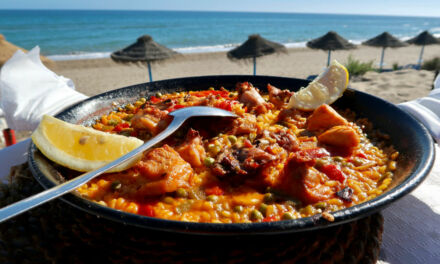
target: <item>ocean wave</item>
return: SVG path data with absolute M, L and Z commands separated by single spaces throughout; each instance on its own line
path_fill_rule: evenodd
M 174 48 L 173 50 L 182 54 L 204 53 L 221 52 L 226 52 L 240 45 L 239 43 L 230 43 L 232 44 L 227 44 L 207 46 L 196 46 L 190 47 Z M 111 52 L 75 52 L 70 54 L 50 55 L 46 57 L 56 61 L 65 60 L 97 59 L 102 58 L 110 58 Z M 296 42 L 282 43 L 288 48 L 302 48 L 306 47 L 306 41 L 301 42 Z M 368 39 L 351 39 L 349 40 L 352 44 L 359 45 Z M 440 28 L 433 28 L 429 31 L 434 32 L 434 37 L 440 37 Z M 415 35 L 408 36 L 396 35 L 401 41 L 405 41 L 409 39 L 414 37 Z
M 106 58 L 110 58 L 110 56 L 111 52 L 89 52 L 91 53 L 85 52 L 76 52 L 74 53 L 68 54 L 52 55 L 46 56 L 50 59 L 56 61 L 72 60 L 91 59 Z

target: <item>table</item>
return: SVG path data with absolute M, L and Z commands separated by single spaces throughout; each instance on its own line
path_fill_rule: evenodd
M 415 190 L 382 211 L 385 220 L 382 245 L 379 264 L 392 263 L 435 264 L 440 263 L 440 149 L 437 144 L 435 148 L 436 154 L 436 158 L 433 169 L 425 181 Z M 2 169 L 0 172 L 0 179 L 4 181 L 8 173 L 8 167 L 26 162 L 27 158 L 26 154 L 30 140 L 26 140 L 0 151 L 0 165 Z

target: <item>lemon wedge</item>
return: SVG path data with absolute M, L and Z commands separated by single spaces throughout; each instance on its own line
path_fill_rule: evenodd
M 330 66 L 310 83 L 307 87 L 303 87 L 292 95 L 288 104 L 288 108 L 295 108 L 303 110 L 313 110 L 323 104 L 330 104 L 337 100 L 343 93 L 348 86 L 349 78 L 349 74 L 346 68 L 334 59 Z
M 45 115 L 36 130 L 32 135 L 32 139 L 34 143 L 43 154 L 49 159 L 61 165 L 74 170 L 84 172 L 94 170 L 118 158 L 145 143 L 137 138 L 107 133 L 79 125 L 71 124 L 50 116 Z M 121 171 L 130 167 L 142 157 L 139 155 L 138 159 L 133 159 L 114 168 L 108 172 Z

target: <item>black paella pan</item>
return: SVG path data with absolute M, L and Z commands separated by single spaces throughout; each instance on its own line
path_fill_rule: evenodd
M 61 199 L 70 204 L 97 216 L 107 218 L 125 224 L 146 228 L 171 232 L 199 234 L 229 235 L 234 234 L 274 234 L 305 231 L 324 228 L 349 222 L 369 215 L 382 209 L 410 192 L 419 185 L 429 173 L 434 161 L 434 143 L 428 131 L 416 120 L 393 104 L 371 95 L 351 89 L 347 89 L 344 94 L 335 104 L 340 108 L 348 108 L 352 110 L 360 117 L 366 117 L 372 122 L 375 128 L 389 135 L 391 143 L 400 154 L 398 160 L 398 169 L 388 190 L 374 199 L 352 207 L 334 212 L 334 222 L 329 222 L 317 217 L 310 217 L 277 222 L 228 224 L 198 223 L 174 221 L 155 218 L 123 212 L 93 202 L 72 193 L 65 195 Z M 111 111 L 113 101 L 122 104 L 132 102 L 141 97 L 148 97 L 158 92 L 167 93 L 177 91 L 204 90 L 210 87 L 233 89 L 236 83 L 246 81 L 250 82 L 261 90 L 265 90 L 268 83 L 282 89 L 298 90 L 301 86 L 306 86 L 309 81 L 300 79 L 264 76 L 230 75 L 232 76 L 209 76 L 172 79 L 135 85 L 111 91 L 94 96 L 59 113 L 56 117 L 68 122 L 76 124 L 91 125 L 96 118 Z M 44 157 L 32 143 L 30 147 L 29 164 L 33 175 L 44 188 L 50 188 L 64 181 L 63 172 L 58 166 Z

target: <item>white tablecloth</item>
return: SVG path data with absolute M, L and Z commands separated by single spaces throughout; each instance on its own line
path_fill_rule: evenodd
M 384 226 L 383 241 L 379 264 L 387 263 L 394 264 L 406 263 L 417 264 L 440 264 L 440 148 L 436 145 L 436 159 L 433 170 L 427 178 L 415 191 L 399 200 L 384 210 L 383 214 L 385 221 Z M 27 157 L 26 153 L 30 140 L 26 140 L 17 144 L 0 151 L 0 179 L 4 181 L 9 171 L 8 166 L 20 164 L 26 161 Z

